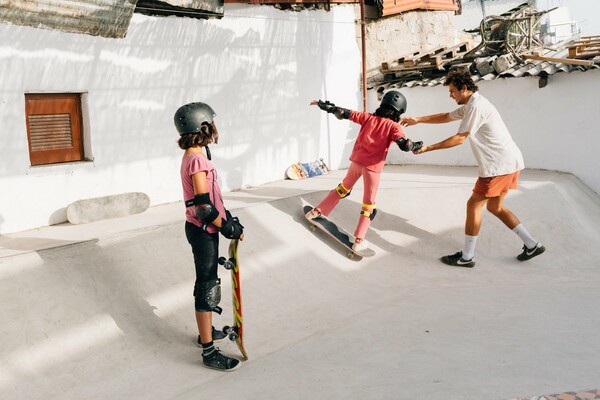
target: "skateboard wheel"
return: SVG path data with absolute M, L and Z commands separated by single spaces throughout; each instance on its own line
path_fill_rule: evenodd
M 347 257 L 350 259 L 354 259 L 355 256 L 354 253 L 350 252 L 347 254 Z
M 223 265 L 225 269 L 230 270 L 234 268 L 234 263 L 230 260 L 226 260 Z
M 226 258 L 224 257 L 220 257 L 218 258 L 218 262 L 220 265 L 224 265 L 226 260 Z
M 231 332 L 233 333 L 229 334 L 229 339 L 232 341 L 236 341 L 239 337 L 239 335 L 235 332 Z
M 311 232 L 315 232 L 316 231 L 316 227 L 313 225 L 312 224 L 309 228 L 309 229 Z
M 231 327 L 230 327 L 226 325 L 222 328 L 222 332 L 225 334 L 229 334 L 231 331 Z

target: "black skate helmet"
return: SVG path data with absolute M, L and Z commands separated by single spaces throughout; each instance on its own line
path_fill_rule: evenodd
M 381 101 L 380 107 L 384 107 L 391 108 L 395 110 L 401 114 L 405 113 L 407 108 L 407 101 L 403 94 L 397 90 L 393 89 L 386 92 L 383 97 Z
M 217 115 L 214 111 L 208 104 L 200 102 L 193 102 L 180 107 L 176 112 L 174 116 L 174 123 L 180 135 L 199 132 L 202 124 L 205 123 L 213 124 L 213 118 Z

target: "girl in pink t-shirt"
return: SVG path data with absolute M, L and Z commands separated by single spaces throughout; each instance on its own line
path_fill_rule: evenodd
M 197 102 L 184 105 L 178 109 L 174 117 L 175 125 L 180 135 L 178 145 L 184 152 L 180 169 L 186 212 L 185 230 L 187 239 L 192 248 L 196 273 L 194 289 L 196 319 L 198 330 L 198 344 L 203 350 L 202 356 L 204 365 L 209 368 L 226 371 L 239 367 L 239 360 L 223 355 L 218 348 L 214 347 L 213 341 L 226 337 L 223 333 L 214 329 L 212 322 L 212 311 L 220 312 L 219 304 L 221 297 L 220 281 L 217 271 L 218 264 L 219 232 L 229 239 L 243 239 L 243 225 L 225 209 L 218 182 L 216 170 L 212 164 L 208 144 L 218 142 L 218 132 L 213 120 L 216 115 L 210 106 L 204 103 Z
M 337 107 L 333 103 L 314 100 L 310 105 L 316 105 L 323 110 L 329 113 L 333 113 L 338 119 L 348 119 L 362 126 L 359 133 L 350 156 L 351 163 L 343 181 L 322 200 L 317 207 L 307 213 L 305 218 L 312 219 L 317 218 L 321 215 L 328 216 L 340 200 L 348 196 L 358 179 L 362 176 L 364 183 L 363 203 L 357 226 L 354 233 L 355 239 L 353 246 L 354 251 L 361 251 L 367 247 L 364 238 L 370 224 L 376 214 L 376 208 L 375 201 L 381 173 L 391 144 L 396 142 L 402 151 L 408 152 L 420 148 L 422 142 L 414 143 L 406 137 L 401 127 L 398 123 L 401 115 L 406 111 L 407 102 L 404 96 L 397 90 L 390 90 L 384 94 L 380 105 L 374 114 L 349 110 Z

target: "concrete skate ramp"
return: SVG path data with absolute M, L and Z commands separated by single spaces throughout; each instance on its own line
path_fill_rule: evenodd
M 176 206 L 169 222 L 126 229 L 129 218 L 112 220 L 121 232 L 108 232 L 105 225 L 57 226 L 28 233 L 30 239 L 46 236 L 71 245 L 0 257 L 0 285 L 2 325 L 0 336 L 0 398 L 13 399 L 446 399 L 503 399 L 599 388 L 600 346 L 600 198 L 572 175 L 545 171 L 524 171 L 519 190 L 510 193 L 505 203 L 549 250 L 543 255 L 523 264 L 515 259 L 522 245 L 518 237 L 485 211 L 473 270 L 445 266 L 437 259 L 462 247 L 465 204 L 476 176 L 475 168 L 387 167 L 384 173 L 377 202 L 379 211 L 367 237 L 377 256 L 361 260 L 350 260 L 339 246 L 321 233 L 311 233 L 300 211 L 304 203 L 315 204 L 342 179 L 345 171 L 303 181 L 283 181 L 226 195 L 225 200 L 246 227 L 246 238 L 240 246 L 246 341 L 249 358 L 238 371 L 223 373 L 201 367 L 201 351 L 194 346 L 196 335 L 192 294 L 194 271 L 191 253 L 183 232 L 182 207 Z M 352 233 L 358 217 L 363 187 L 357 186 L 350 197 L 341 202 L 330 217 Z M 231 323 L 230 280 L 222 269 L 224 314 L 215 318 L 216 327 Z M 239 355 L 234 343 L 224 341 L 217 344 L 227 355 Z M 0 243 L 22 243 L 26 238 L 16 235 Z M 221 238 L 221 251 L 225 254 L 227 241 Z

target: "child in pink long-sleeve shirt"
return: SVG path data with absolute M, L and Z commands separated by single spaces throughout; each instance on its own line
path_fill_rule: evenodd
M 406 98 L 397 90 L 389 90 L 383 97 L 380 105 L 374 114 L 350 110 L 338 107 L 333 103 L 316 100 L 312 101 L 310 105 L 316 105 L 323 110 L 329 113 L 333 113 L 338 119 L 348 119 L 362 126 L 356 140 L 350 157 L 351 163 L 346 175 L 342 182 L 333 190 L 312 210 L 306 214 L 306 218 L 313 219 L 321 215 L 328 216 L 340 200 L 348 196 L 358 179 L 362 176 L 364 183 L 363 203 L 358 223 L 354 235 L 356 239 L 353 245 L 355 252 L 367 248 L 364 238 L 370 224 L 376 214 L 376 208 L 375 201 L 381 173 L 391 144 L 396 142 L 402 151 L 407 152 L 417 150 L 422 146 L 422 142 L 413 142 L 406 137 L 399 123 L 401 115 L 406 111 L 407 103 Z

